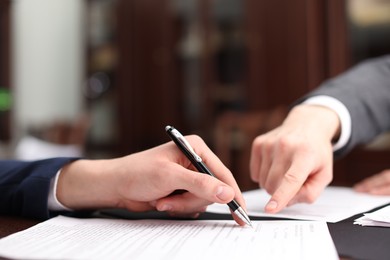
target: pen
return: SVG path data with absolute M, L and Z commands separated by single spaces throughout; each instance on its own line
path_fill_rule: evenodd
M 167 133 L 174 142 L 196 168 L 200 172 L 211 176 L 216 177 L 208 168 L 202 160 L 202 158 L 196 153 L 188 142 L 184 137 L 178 130 L 171 126 L 166 126 L 165 129 Z M 253 227 L 249 217 L 236 200 L 233 200 L 227 204 L 234 214 L 244 221 L 249 226 Z

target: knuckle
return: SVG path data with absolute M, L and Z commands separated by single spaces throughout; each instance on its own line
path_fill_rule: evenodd
M 294 140 L 286 136 L 282 136 L 278 141 L 278 146 L 281 151 L 286 151 L 290 149 L 295 146 L 294 142 L 295 142 Z
M 297 175 L 296 173 L 292 172 L 288 172 L 284 175 L 284 178 L 288 183 L 293 184 L 302 183 L 302 177 Z
M 263 140 L 262 136 L 257 136 L 254 140 L 252 144 L 253 147 L 256 147 L 261 145 L 263 141 Z
M 256 154 L 258 156 L 263 153 L 264 150 L 269 150 L 270 146 L 271 148 L 272 146 L 273 141 L 269 138 L 265 138 L 264 136 L 260 136 L 256 137 L 252 144 L 252 152 Z
M 278 141 L 278 150 L 282 153 L 287 153 L 292 151 L 297 152 L 298 152 L 307 156 L 309 156 L 313 154 L 310 145 L 306 142 L 295 139 L 297 138 L 292 138 L 288 136 L 282 136 Z

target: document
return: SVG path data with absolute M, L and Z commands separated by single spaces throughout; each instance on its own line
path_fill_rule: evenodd
M 311 204 L 302 203 L 293 205 L 284 209 L 280 212 L 276 214 L 269 214 L 264 212 L 264 208 L 271 196 L 264 190 L 260 189 L 244 192 L 243 194 L 247 207 L 247 213 L 251 216 L 258 216 L 309 220 L 318 220 L 333 223 L 337 222 L 357 214 L 368 211 L 374 208 L 390 203 L 390 196 L 378 196 L 355 192 L 352 188 L 328 186 L 323 192 L 317 200 Z M 218 204 L 213 204 L 208 207 L 207 212 L 220 213 L 224 213 L 229 214 L 229 210 L 226 205 Z
M 386 207 L 382 208 L 371 213 L 366 213 L 361 217 L 355 220 L 354 223 L 355 224 L 363 226 L 375 226 L 386 227 L 390 227 L 390 205 Z
M 274 260 L 283 259 L 322 259 L 326 260 L 339 259 L 327 226 L 325 222 L 315 221 L 253 221 L 254 228 L 238 226 L 234 221 L 198 220 L 191 221 L 100 219 L 95 218 L 87 219 L 79 219 L 59 216 L 7 237 L 0 239 L 0 256 L 17 259 L 122 259 L 143 260 L 158 259 L 181 260 L 185 259 L 198 260 L 241 259 L 245 260 L 260 259 Z

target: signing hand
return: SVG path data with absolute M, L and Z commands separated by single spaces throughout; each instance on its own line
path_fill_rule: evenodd
M 245 208 L 245 204 L 238 186 L 231 173 L 216 156 L 198 136 L 187 136 L 188 140 L 196 151 L 215 174 L 217 178 L 197 172 L 189 161 L 173 142 L 170 142 L 154 148 L 120 158 L 108 160 L 79 160 L 65 167 L 60 175 L 57 194 L 60 201 L 71 209 L 113 207 L 126 208 L 131 211 L 143 211 L 152 210 L 167 211 L 174 215 L 195 216 L 206 209 L 207 205 L 215 202 L 220 203 L 229 203 L 234 197 Z M 169 196 L 174 190 L 184 190 L 189 191 L 182 194 Z M 241 220 L 236 220 L 239 224 L 244 225 Z

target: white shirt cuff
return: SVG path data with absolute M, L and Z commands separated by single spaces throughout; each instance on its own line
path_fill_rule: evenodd
M 61 169 L 60 169 L 55 176 L 51 179 L 49 192 L 48 199 L 48 209 L 51 211 L 73 211 L 59 202 L 57 198 L 57 187 L 58 179 L 61 173 Z
M 333 110 L 338 116 L 340 120 L 341 124 L 341 131 L 340 136 L 336 143 L 333 146 L 333 151 L 336 151 L 346 145 L 351 136 L 351 117 L 349 112 L 345 105 L 337 99 L 329 96 L 321 95 L 317 96 L 311 97 L 304 101 L 303 104 L 320 105 L 328 108 Z

